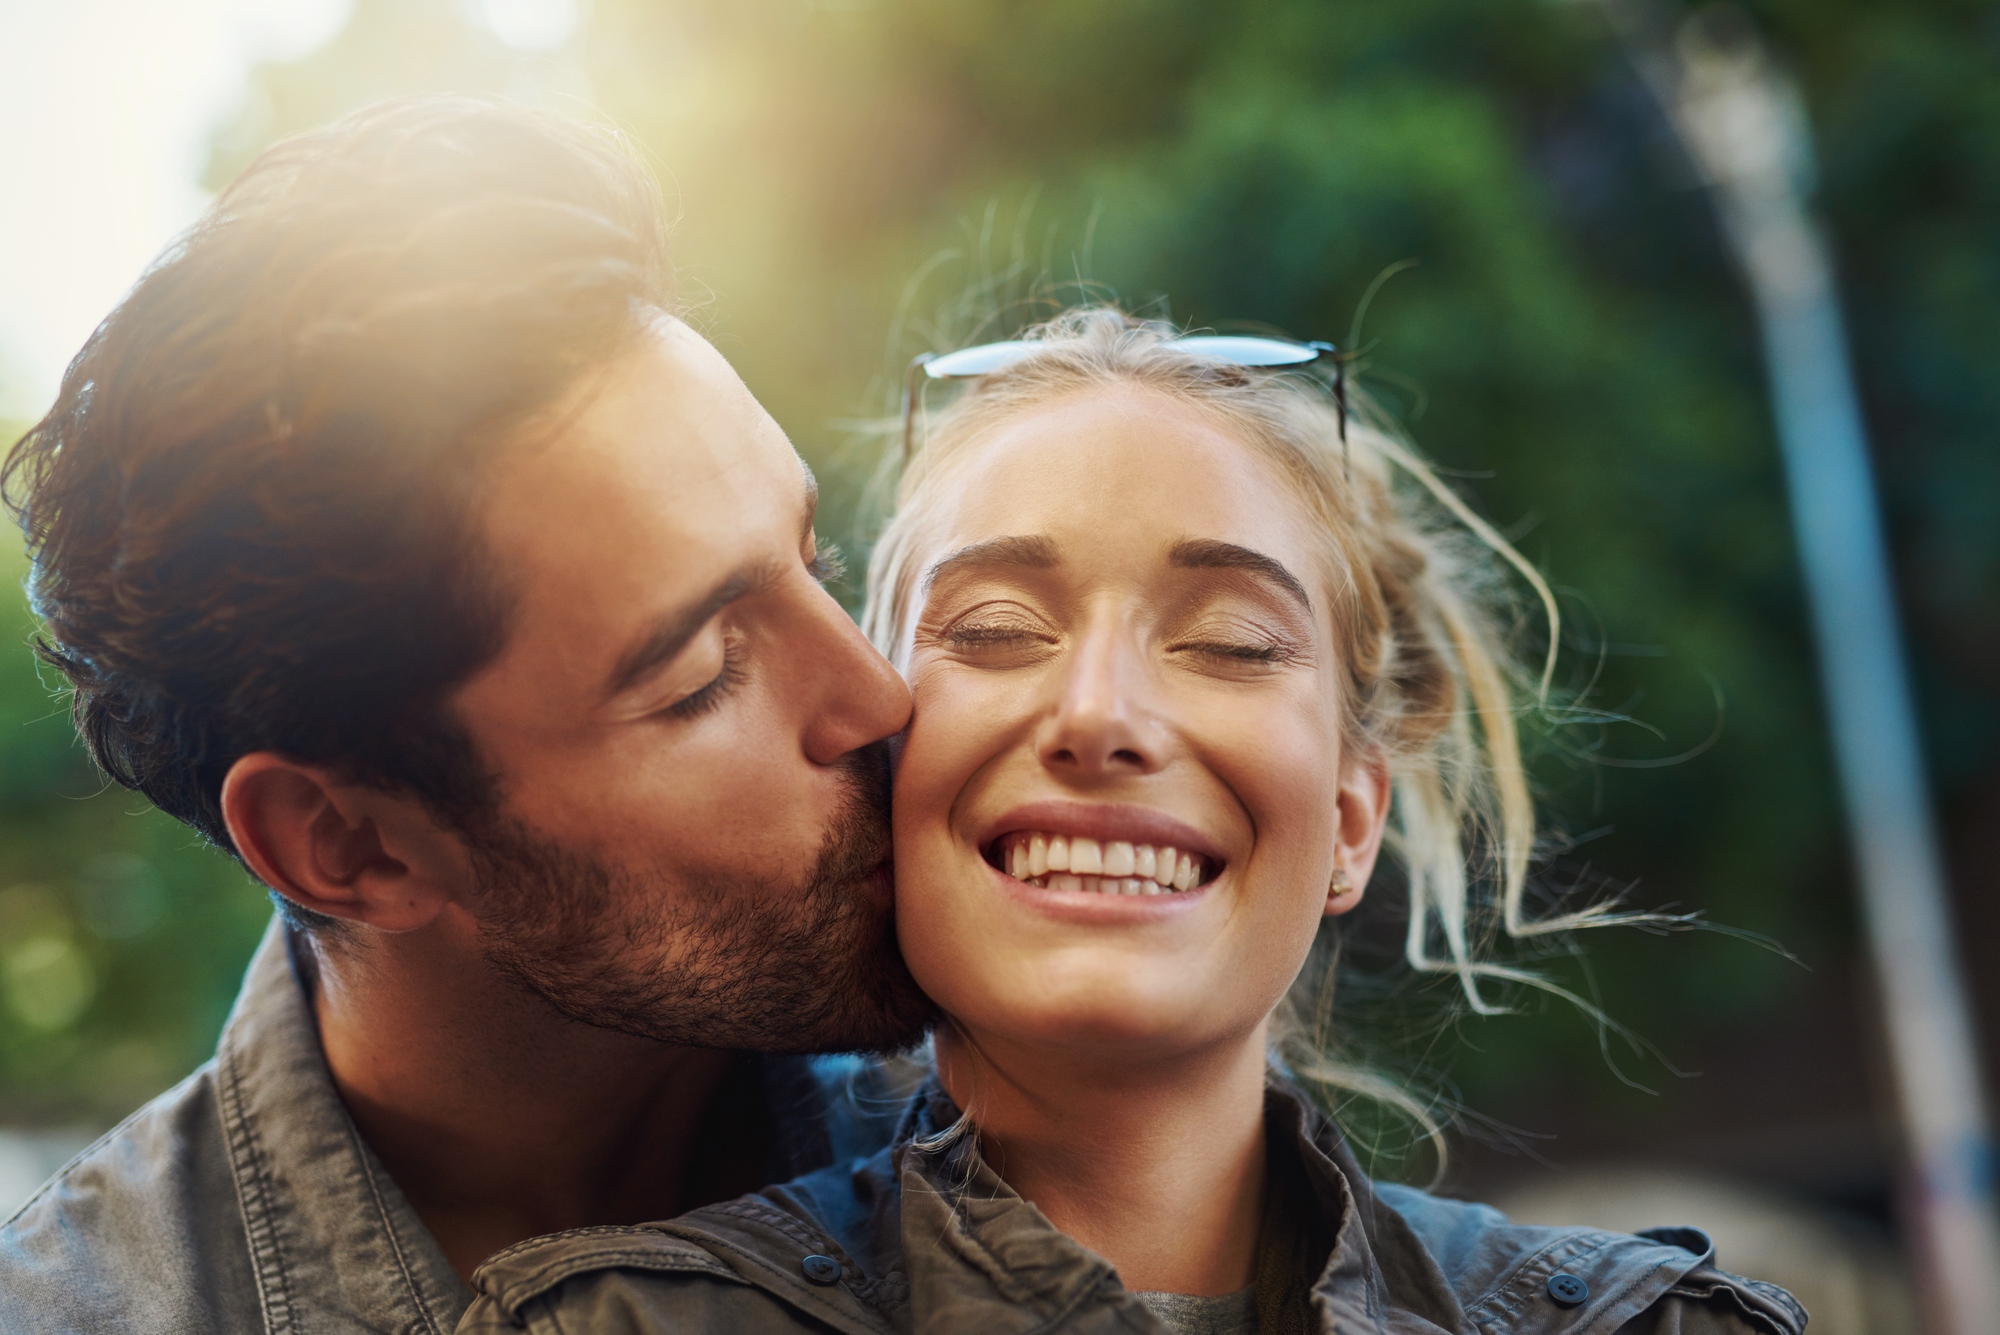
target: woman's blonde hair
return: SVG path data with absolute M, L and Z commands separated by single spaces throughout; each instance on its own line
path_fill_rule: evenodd
M 1531 972 L 1485 957 L 1497 929 L 1512 938 L 1536 937 L 1615 920 L 1607 907 L 1535 917 L 1524 906 L 1538 826 L 1517 728 L 1517 713 L 1529 702 L 1546 700 L 1554 665 L 1558 610 L 1549 587 L 1533 566 L 1446 486 L 1363 396 L 1346 425 L 1324 383 L 1312 375 L 1238 368 L 1191 355 L 1176 346 L 1178 328 L 1097 305 L 1075 308 L 1021 335 L 1042 345 L 1024 361 L 971 382 L 945 410 L 925 420 L 895 489 L 893 511 L 869 562 L 863 629 L 899 667 L 907 656 L 931 502 L 998 426 L 1045 402 L 1094 389 L 1137 386 L 1186 403 L 1217 419 L 1279 469 L 1324 536 L 1336 655 L 1344 670 L 1344 746 L 1387 759 L 1395 789 L 1387 851 L 1402 865 L 1410 900 L 1403 955 L 1419 973 L 1455 975 L 1466 1005 L 1482 1015 L 1500 1009 L 1491 986 L 1520 982 L 1569 995 Z M 1273 1044 L 1290 1071 L 1338 1104 L 1352 1096 L 1386 1106 L 1412 1119 L 1442 1154 L 1439 1122 L 1425 1102 L 1379 1071 L 1344 1060 L 1330 1028 L 1338 950 L 1317 950 L 1275 1019 Z M 1495 561 L 1512 568 L 1532 590 L 1548 620 L 1548 648 L 1537 675 L 1519 668 L 1507 644 L 1519 616 Z

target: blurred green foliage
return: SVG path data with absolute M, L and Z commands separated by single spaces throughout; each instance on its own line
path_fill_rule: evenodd
M 1363 329 L 1375 391 L 1400 407 L 1418 440 L 1565 590 L 1568 686 L 1627 723 L 1581 722 L 1546 730 L 1538 767 L 1551 806 L 1578 841 L 1552 864 L 1552 878 L 1635 887 L 1634 903 L 1685 907 L 1781 940 L 1813 966 L 1853 953 L 1842 844 L 1752 322 L 1687 167 L 1591 5 L 1528 0 L 602 0 L 567 48 L 540 56 L 508 51 L 441 0 L 359 0 L 347 29 L 318 54 L 260 71 L 251 105 L 217 136 L 209 184 L 221 184 L 270 139 L 392 92 L 461 87 L 602 110 L 653 153 L 682 208 L 675 246 L 693 311 L 823 474 L 829 530 L 865 552 L 875 444 L 850 424 L 885 413 L 910 354 L 1010 329 L 1047 297 L 1099 291 L 1180 320 L 1343 340 L 1369 283 L 1398 261 L 1418 261 L 1382 288 Z M 1805 85 L 1902 575 L 1933 752 L 1945 794 L 1994 780 L 2000 622 L 1999 421 L 2000 295 L 2000 20 L 1992 6 L 1939 0 L 1765 0 L 1753 14 Z M 95 978 L 151 999 L 136 1011 L 100 999 L 52 1038 L 9 1012 L 0 1052 L 42 1052 L 37 1098 L 95 1098 L 93 1045 L 173 1029 L 157 1071 L 193 1060 L 261 915 L 254 898 L 156 825 L 110 820 L 129 800 L 47 798 L 86 782 L 49 721 L 34 752 L 47 779 L 6 783 L 52 868 L 7 873 L 46 881 L 75 922 L 84 866 L 48 812 L 90 829 L 90 849 L 144 847 L 174 904 L 148 935 L 110 942 L 70 928 Z M 1555 962 L 1673 1055 L 1800 1005 L 1803 971 L 1736 938 L 1605 933 L 1590 943 L 1590 965 Z M 1558 1075 L 1637 1126 L 1669 1114 L 1614 1079 L 1583 1022 L 1559 1007 L 1470 1028 L 1453 1073 L 1473 1106 Z M 28 713 L 48 710 L 30 683 L 6 688 Z
M 233 863 L 131 794 L 107 785 L 87 759 L 64 710 L 27 649 L 34 627 L 20 589 L 26 566 L 15 539 L 0 547 L 0 573 L 8 590 L 0 610 L 0 739 L 0 1123 L 108 1123 L 183 1076 L 208 1055 L 269 909 L 268 900 Z

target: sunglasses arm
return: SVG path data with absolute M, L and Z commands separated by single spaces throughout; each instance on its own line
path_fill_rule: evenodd
M 919 375 L 925 365 L 934 359 L 934 354 L 927 352 L 915 356 L 906 369 L 901 400 L 902 418 L 902 448 L 901 461 L 904 467 L 909 463 L 913 452 L 915 410 L 919 393 Z

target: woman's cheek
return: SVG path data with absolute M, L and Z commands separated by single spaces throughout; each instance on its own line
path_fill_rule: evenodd
M 1240 801 L 1256 834 L 1253 861 L 1261 903 L 1255 906 L 1259 920 L 1274 928 L 1285 922 L 1310 934 L 1317 929 L 1338 836 L 1337 782 L 1339 751 L 1337 726 L 1313 693 L 1258 702 L 1242 702 L 1230 712 L 1232 726 L 1214 735 L 1227 739 L 1213 754 L 1218 775 Z
M 1313 681 L 1301 680 L 1264 692 L 1222 691 L 1178 702 L 1191 734 L 1202 739 L 1200 758 L 1235 795 L 1258 831 L 1258 840 L 1322 821 L 1332 830 L 1332 801 L 1339 761 L 1339 723 Z
M 968 880 L 984 875 L 984 864 L 958 847 L 951 820 L 954 807 L 980 763 L 981 702 L 947 667 L 925 665 L 913 661 L 910 677 L 916 705 L 903 746 L 895 781 L 892 815 L 896 853 L 896 905 L 898 940 L 913 974 L 926 990 L 948 982 L 967 953 L 957 936 L 975 930 Z
M 898 944 L 917 984 L 936 998 L 936 988 L 952 979 L 963 953 L 953 934 L 963 923 L 965 915 L 954 908 L 959 893 L 946 867 L 942 866 L 935 838 L 921 844 L 899 832 L 897 838 L 896 885 L 896 919 Z

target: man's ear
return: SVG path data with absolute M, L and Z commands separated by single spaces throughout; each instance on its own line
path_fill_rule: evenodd
M 1334 873 L 1323 912 L 1330 916 L 1347 913 L 1359 905 L 1380 852 L 1391 804 L 1392 782 L 1387 757 L 1378 753 L 1345 756 L 1337 801 L 1337 832 Z
M 417 797 L 342 781 L 327 768 L 300 763 L 273 752 L 256 752 L 237 759 L 224 779 L 221 795 L 222 814 L 237 850 L 255 877 L 302 908 L 388 932 L 407 932 L 426 926 L 472 885 L 471 863 L 461 838 L 439 826 Z

